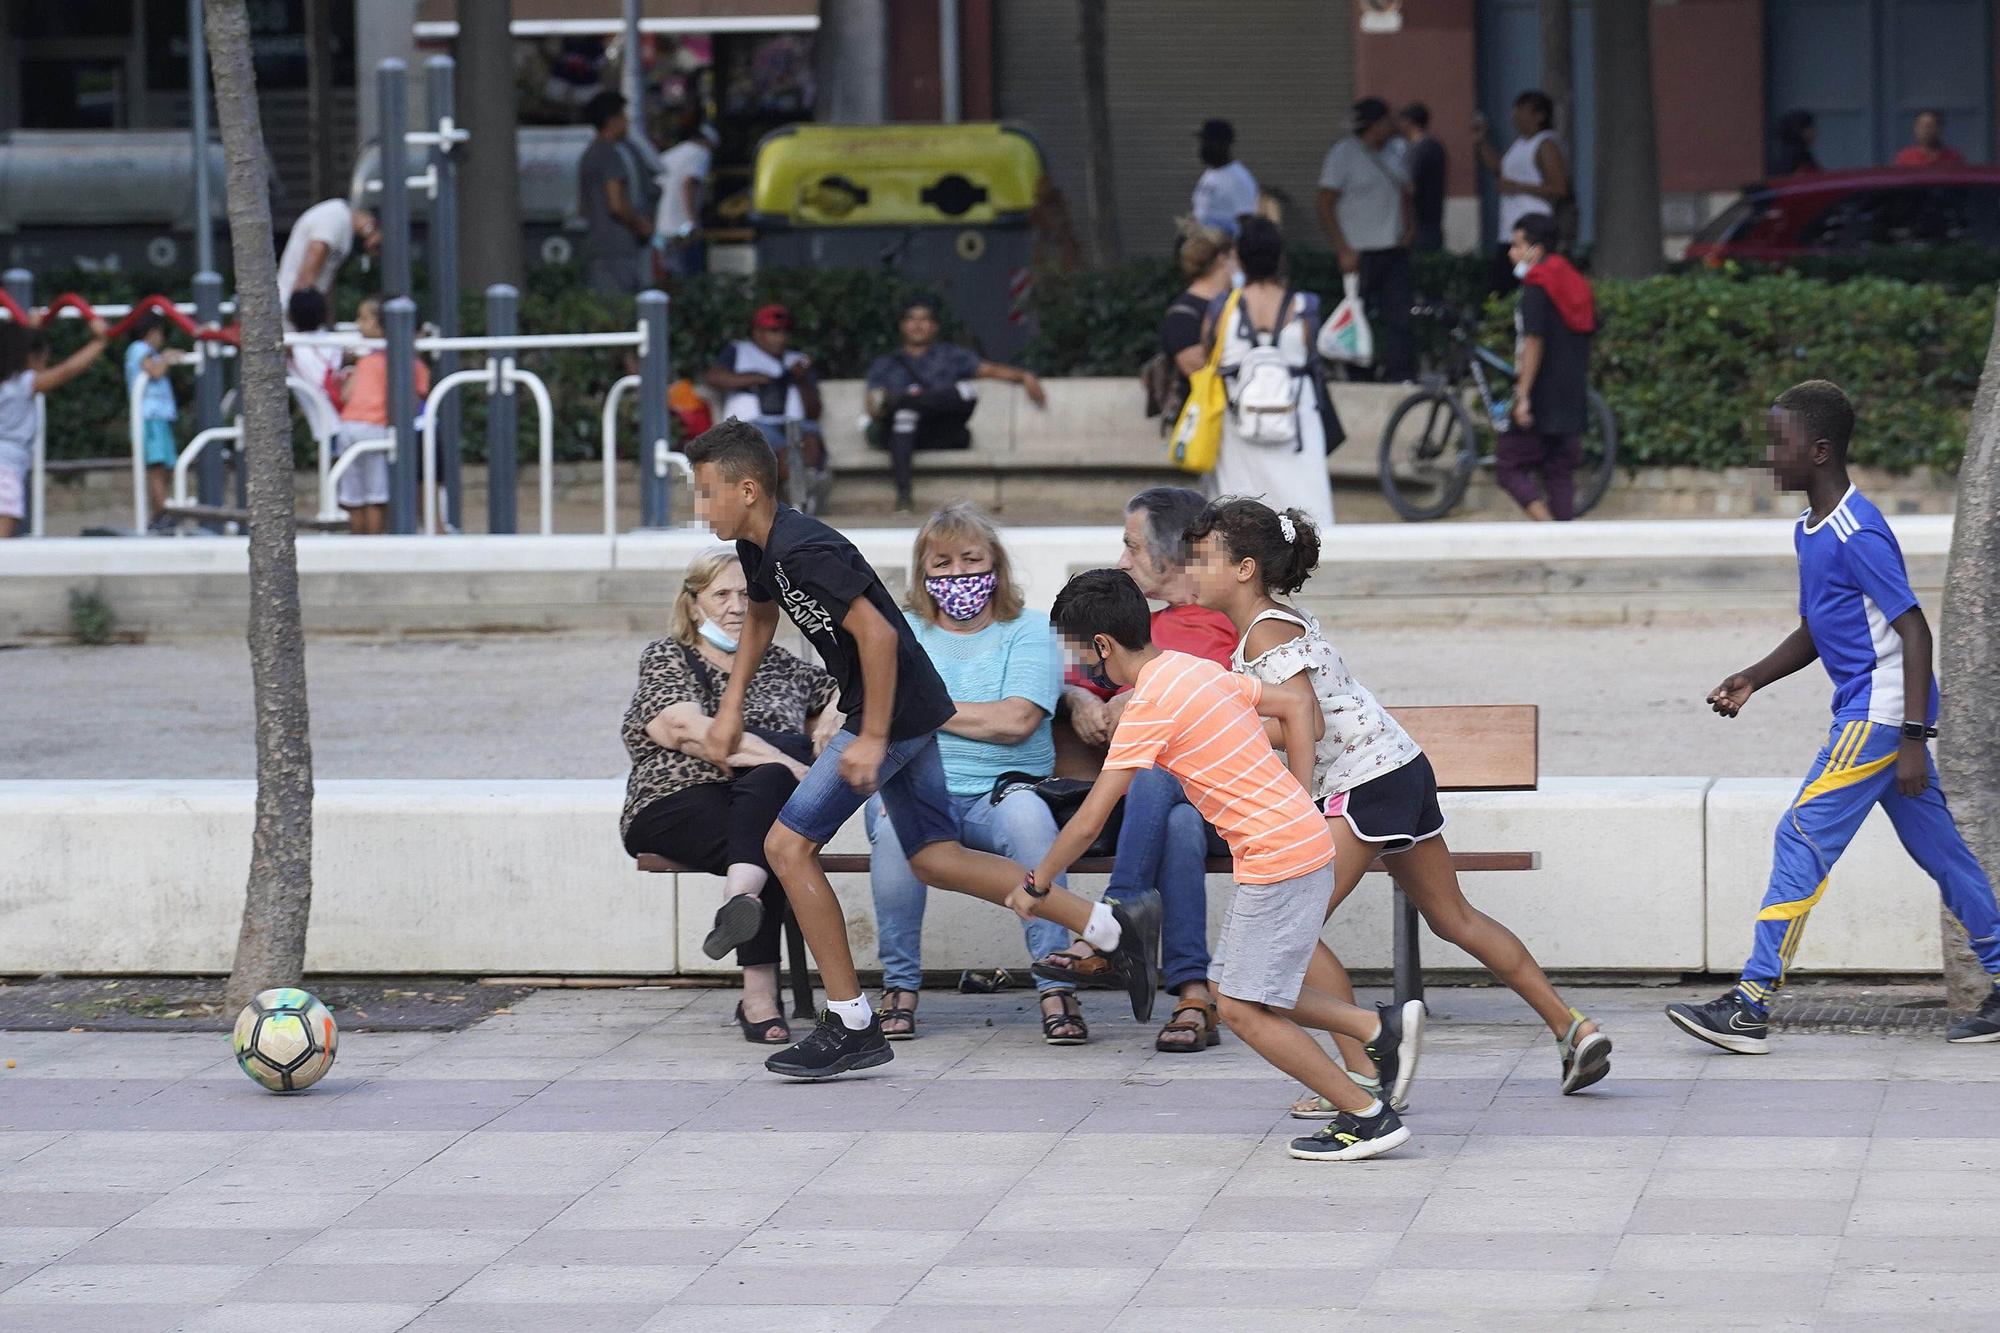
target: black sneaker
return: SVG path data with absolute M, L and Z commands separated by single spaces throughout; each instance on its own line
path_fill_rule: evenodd
M 1350 1161 L 1370 1158 L 1390 1151 L 1406 1142 L 1411 1135 L 1392 1108 L 1383 1106 L 1375 1116 L 1365 1119 L 1345 1111 L 1337 1112 L 1329 1122 L 1311 1136 L 1294 1139 L 1289 1146 L 1289 1155 L 1297 1160 Z
M 870 1026 L 862 1030 L 850 1030 L 832 1011 L 822 1011 L 814 1030 L 798 1043 L 769 1057 L 765 1063 L 767 1070 L 794 1079 L 821 1080 L 886 1064 L 894 1058 L 881 1027 L 879 1016 L 871 1016 Z
M 1378 1005 L 1376 1009 L 1382 1027 L 1376 1038 L 1364 1044 L 1364 1049 L 1377 1068 L 1377 1078 L 1392 1109 L 1399 1112 L 1407 1109 L 1409 1087 L 1416 1071 L 1426 1010 L 1422 1000 L 1410 1000 L 1399 1005 Z
M 1994 987 L 1975 1012 L 1954 1022 L 1947 1031 L 1947 1040 L 1954 1043 L 1967 1044 L 2000 1042 L 2000 987 Z
M 1150 1021 L 1159 984 L 1155 961 L 1158 957 L 1162 899 L 1156 890 L 1147 890 L 1128 899 L 1111 901 L 1112 912 L 1121 929 L 1120 945 L 1106 956 L 1125 980 L 1135 1020 L 1142 1023 Z
M 1673 1023 L 1691 1035 L 1730 1052 L 1742 1054 L 1768 1054 L 1768 1017 L 1754 1013 L 1740 992 L 1733 988 L 1716 999 L 1703 1005 L 1675 1004 L 1667 1006 L 1666 1014 Z

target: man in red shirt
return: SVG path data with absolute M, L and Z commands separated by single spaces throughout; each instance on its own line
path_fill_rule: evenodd
M 1913 128 L 1913 143 L 1900 150 L 1892 161 L 1898 167 L 1919 167 L 1962 164 L 1964 159 L 1961 153 L 1943 142 L 1941 113 L 1933 108 L 1917 112 Z
M 1173 1053 L 1200 1051 L 1217 1043 L 1214 1000 L 1208 981 L 1207 916 L 1205 862 L 1209 849 L 1209 829 L 1170 772 L 1158 767 L 1138 773 L 1124 799 L 1115 863 L 1104 898 L 1118 901 L 1154 888 L 1162 899 L 1162 982 L 1178 998 L 1173 1015 L 1156 1040 L 1156 1049 Z M 1207 659 L 1228 668 L 1239 637 L 1227 616 L 1197 606 L 1185 562 L 1184 532 L 1208 503 L 1200 493 L 1185 488 L 1161 487 L 1138 492 L 1127 505 L 1119 568 L 1127 572 L 1148 600 L 1165 604 L 1150 617 L 1154 646 Z M 1129 693 L 1073 668 L 1066 680 L 1060 710 L 1079 741 L 1090 750 L 1093 765 L 1100 763 Z M 1083 986 L 1117 986 L 1118 974 L 1080 939 L 1071 949 L 1044 961 Z

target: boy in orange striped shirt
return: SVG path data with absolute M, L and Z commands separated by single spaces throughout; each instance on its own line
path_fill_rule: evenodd
M 1098 781 L 1021 891 L 1032 897 L 1087 850 L 1138 771 L 1163 766 L 1181 781 L 1188 797 L 1231 847 L 1237 890 L 1209 971 L 1226 1025 L 1265 1059 L 1335 1105 L 1339 1111 L 1318 1134 L 1292 1141 L 1290 1155 L 1306 1160 L 1358 1160 L 1392 1150 L 1410 1137 L 1394 1111 L 1352 1082 L 1305 1028 L 1354 1036 L 1380 1066 L 1383 1090 L 1400 1099 L 1414 1074 L 1424 1012 L 1418 1000 L 1369 1012 L 1303 984 L 1333 889 L 1331 835 L 1309 797 L 1319 712 L 1311 700 L 1292 692 L 1266 691 L 1261 682 L 1190 655 L 1163 651 L 1151 645 L 1148 606 L 1128 574 L 1096 569 L 1071 579 L 1051 608 L 1051 618 L 1066 647 L 1092 675 L 1131 690 Z M 1262 718 L 1275 719 L 1288 760 L 1281 764 L 1267 736 Z

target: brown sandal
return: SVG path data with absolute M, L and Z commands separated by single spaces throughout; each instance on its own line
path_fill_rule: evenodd
M 1156 1050 L 1165 1053 L 1193 1053 L 1219 1044 L 1219 1034 L 1216 1027 L 1216 1007 L 1213 1003 L 1187 1002 L 1176 1006 L 1155 1041 Z M 1185 1043 L 1169 1038 L 1168 1033 L 1196 1033 L 1195 1041 Z M 1194 1021 L 1183 1021 L 1182 1014 L 1192 1014 L 1197 1016 Z
M 1074 1046 L 1087 1044 L 1089 1031 L 1079 1006 L 1073 1010 L 1069 1007 L 1076 1002 L 1074 991 L 1052 989 L 1038 995 L 1038 1002 L 1044 1002 L 1050 998 L 1058 998 L 1062 1003 L 1062 1009 L 1056 1013 L 1042 1012 L 1042 1023 L 1045 1043 L 1054 1046 Z
M 1066 952 L 1057 952 L 1037 961 L 1031 969 L 1033 975 L 1040 979 L 1059 982 L 1080 989 L 1124 989 L 1126 984 L 1114 963 L 1097 953 L 1082 957 Z
M 890 989 L 883 992 L 879 1015 L 884 1038 L 891 1041 L 903 1041 L 915 1039 L 917 1035 L 917 1013 L 915 1001 L 918 992 L 908 990 Z M 911 996 L 911 1004 L 904 1006 L 893 1002 L 892 997 Z

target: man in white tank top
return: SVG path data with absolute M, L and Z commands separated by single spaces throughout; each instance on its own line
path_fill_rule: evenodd
M 1572 182 L 1563 147 L 1553 131 L 1553 102 L 1545 93 L 1532 89 L 1517 96 L 1511 113 L 1516 136 L 1503 156 L 1489 142 L 1483 116 L 1475 118 L 1476 151 L 1481 164 L 1498 178 L 1499 202 L 1494 274 L 1496 291 L 1511 293 L 1518 285 L 1508 253 L 1514 229 L 1522 217 L 1535 213 L 1556 214 L 1560 205 L 1572 197 Z

